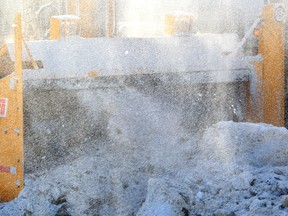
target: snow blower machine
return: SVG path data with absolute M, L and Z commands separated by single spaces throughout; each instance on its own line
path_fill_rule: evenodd
M 193 32 L 193 27 L 196 22 L 192 15 L 180 13 L 169 13 L 165 19 L 165 36 L 151 37 L 122 37 L 129 34 L 129 23 L 120 23 L 116 32 L 116 6 L 109 0 L 107 37 L 80 37 L 84 27 L 78 26 L 89 22 L 84 22 L 80 12 L 86 8 L 79 6 L 74 15 L 52 15 L 50 23 L 50 40 L 23 41 L 20 16 L 16 17 L 14 43 L 5 42 L 0 51 L 1 72 L 0 87 L 0 143 L 2 151 L 0 157 L 0 198 L 3 203 L 16 198 L 23 187 L 23 139 L 25 143 L 25 172 L 29 173 L 46 168 L 52 168 L 69 158 L 74 157 L 73 149 L 93 140 L 106 139 L 109 133 L 121 135 L 121 128 L 114 127 L 109 119 L 117 112 L 123 113 L 121 117 L 129 125 L 129 117 L 137 119 L 140 125 L 136 133 L 150 133 L 141 129 L 150 126 L 144 124 L 145 118 L 149 118 L 148 105 L 138 98 L 144 98 L 156 104 L 151 112 L 162 115 L 164 110 L 181 120 L 181 126 L 186 130 L 197 133 L 213 123 L 224 120 L 262 122 L 284 127 L 284 104 L 285 86 L 284 65 L 285 43 L 284 39 L 286 12 L 284 4 L 269 4 L 263 7 L 261 16 L 247 30 L 240 41 L 237 34 L 226 33 L 218 34 L 203 34 Z M 256 42 L 256 53 L 252 56 L 245 55 L 242 49 L 252 35 Z M 88 31 L 81 35 L 89 35 Z M 25 124 L 23 128 L 23 112 Z M 168 122 L 175 119 L 169 117 Z

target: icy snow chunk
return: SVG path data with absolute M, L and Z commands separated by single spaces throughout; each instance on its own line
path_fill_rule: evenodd
M 214 216 L 235 216 L 235 213 L 234 212 L 230 212 L 226 210 L 222 209 L 219 209 L 215 211 Z
M 196 195 L 196 197 L 200 202 L 202 200 L 204 195 L 203 192 L 199 191 Z
M 253 180 L 253 175 L 250 173 L 246 171 L 234 177 L 232 181 L 233 188 L 237 190 L 245 190 L 249 189 L 250 185 L 250 184 Z
M 188 209 L 192 198 L 192 192 L 190 188 L 186 185 L 179 182 L 175 182 L 171 180 L 159 179 L 154 178 L 148 180 L 148 191 L 146 200 L 138 212 L 136 216 L 151 216 L 149 215 L 166 216 L 168 215 L 173 216 L 182 215 L 182 209 Z
M 285 195 L 281 197 L 281 202 L 283 207 L 288 208 L 288 195 Z

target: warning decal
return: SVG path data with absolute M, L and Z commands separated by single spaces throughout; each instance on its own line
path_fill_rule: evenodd
M 5 118 L 7 113 L 8 103 L 8 98 L 0 98 L 0 118 Z
M 16 168 L 15 167 L 5 166 L 4 165 L 0 165 L 0 173 L 9 173 L 16 174 Z

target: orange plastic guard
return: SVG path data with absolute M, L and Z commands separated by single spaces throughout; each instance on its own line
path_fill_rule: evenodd
M 1 147 L 0 156 L 0 202 L 7 202 L 12 200 L 17 197 L 20 192 L 23 188 L 23 96 L 22 61 L 22 38 L 21 15 L 17 13 L 15 20 L 14 38 L 15 50 L 15 72 L 1 79 L 0 80 L 0 149 Z

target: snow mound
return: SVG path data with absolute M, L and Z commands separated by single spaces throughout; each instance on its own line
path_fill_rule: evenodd
M 197 151 L 192 143 L 186 142 L 190 149 L 184 145 L 177 145 L 176 132 L 169 135 L 167 127 L 159 137 L 160 128 L 156 128 L 156 122 L 166 121 L 155 117 L 156 103 L 147 110 L 150 121 L 144 118 L 138 127 L 133 127 L 136 121 L 132 107 L 129 116 L 124 116 L 126 125 L 120 117 L 122 103 L 116 101 L 114 107 L 120 112 L 112 117 L 109 125 L 111 134 L 114 138 L 97 149 L 89 152 L 83 157 L 43 173 L 37 173 L 26 176 L 25 188 L 17 199 L 9 203 L 0 205 L 0 215 L 8 216 L 23 215 L 134 215 L 142 216 L 155 215 L 161 216 L 192 215 L 215 215 L 220 216 L 288 215 L 288 182 L 287 149 L 288 134 L 286 129 L 263 124 L 220 122 L 207 129 L 199 141 Z M 171 154 L 160 154 L 164 151 L 165 143 Z M 138 104 L 136 98 L 125 98 L 126 102 L 133 101 Z M 151 126 L 151 131 L 144 130 L 146 124 Z M 138 142 L 135 142 L 136 134 L 140 134 Z M 145 102 L 154 104 L 147 97 Z M 138 111 L 145 108 L 139 104 Z M 173 154 L 173 144 L 177 148 Z M 188 158 L 187 151 L 191 151 Z
M 284 166 L 288 164 L 288 131 L 284 128 L 278 128 L 271 125 L 263 124 L 245 123 L 221 122 L 211 127 L 204 133 L 200 148 L 200 150 L 204 158 L 217 161 L 226 164 L 236 163 L 244 165 L 246 164 L 254 166 L 263 166 L 267 165 L 280 166 Z

